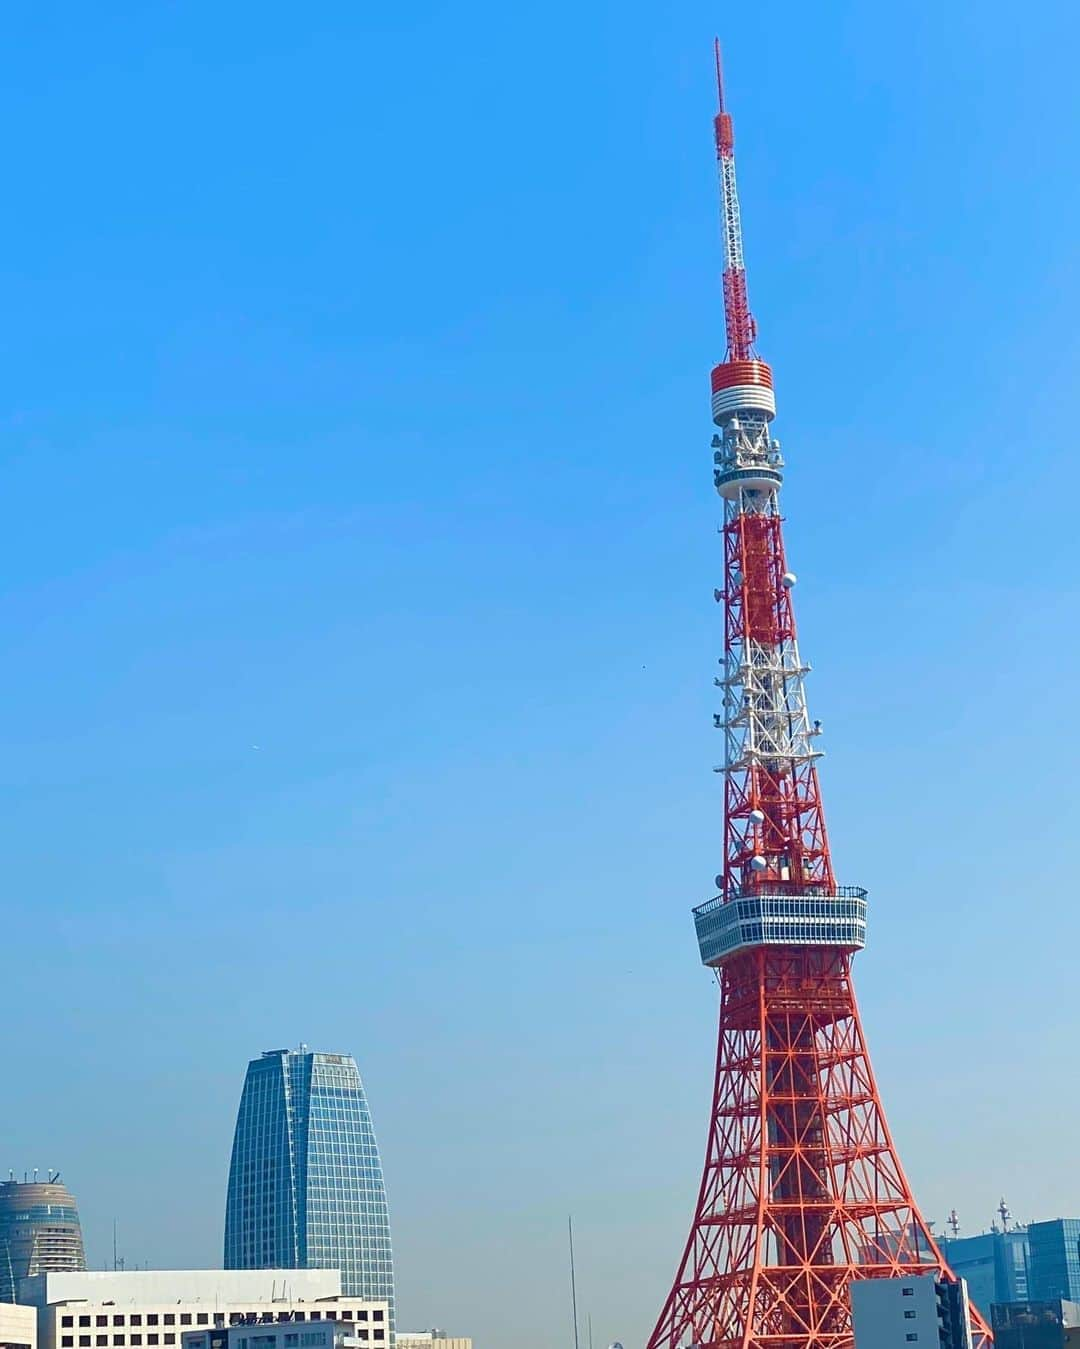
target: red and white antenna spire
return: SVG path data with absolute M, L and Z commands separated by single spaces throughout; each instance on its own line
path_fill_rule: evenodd
M 754 344 L 757 333 L 755 321 L 749 309 L 739 204 L 736 184 L 733 121 L 725 106 L 722 62 L 719 39 L 715 40 L 715 54 L 718 102 L 718 111 L 714 121 L 716 149 L 721 194 L 724 259 L 723 287 L 727 338 L 727 361 L 750 360 L 754 355 Z

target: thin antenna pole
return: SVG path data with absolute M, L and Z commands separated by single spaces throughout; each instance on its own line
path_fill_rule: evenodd
M 572 1309 L 574 1341 L 574 1349 L 580 1349 L 577 1305 L 576 1294 L 576 1279 L 573 1240 L 572 1215 L 568 1219 L 569 1250 L 570 1258 L 570 1274 Z
M 113 1229 L 113 1272 L 117 1271 L 118 1267 L 117 1256 L 117 1221 L 114 1216 Z
M 591 1313 L 589 1313 L 587 1322 L 588 1326 L 588 1349 L 593 1349 L 592 1322 Z

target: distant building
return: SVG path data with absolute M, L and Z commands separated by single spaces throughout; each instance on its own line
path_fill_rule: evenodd
M 227 1269 L 249 1270 L 279 1267 L 340 1269 L 344 1294 L 388 1302 L 393 1323 L 393 1269 L 388 1206 L 378 1148 L 362 1080 L 353 1056 L 308 1051 L 305 1045 L 296 1051 L 272 1050 L 249 1064 L 239 1107 L 230 1168 L 226 1208 L 224 1262 Z
M 36 1349 L 37 1339 L 37 1325 L 35 1308 L 3 1302 L 0 1306 L 0 1349 Z
M 44 1182 L 0 1181 L 0 1302 L 17 1302 L 19 1279 L 49 1271 L 79 1271 L 87 1269 L 78 1210 L 75 1199 L 58 1178 Z
M 1029 1245 L 1027 1229 L 1015 1228 L 1006 1232 L 992 1229 L 988 1232 L 967 1237 L 939 1238 L 939 1245 L 952 1272 L 967 1280 L 971 1302 L 988 1318 L 992 1304 L 1026 1300 L 1029 1295 Z
M 1030 1267 L 1027 1296 L 1034 1302 L 1045 1302 L 1061 1299 L 1080 1303 L 1080 1219 L 1059 1218 L 1054 1220 L 1029 1224 L 1027 1229 L 1030 1253 Z
M 390 1349 L 391 1338 L 388 1302 L 342 1296 L 341 1279 L 337 1270 L 278 1269 L 262 1271 L 155 1271 L 46 1274 L 23 1280 L 19 1291 L 23 1302 L 37 1309 L 38 1349 L 181 1349 L 181 1338 L 187 1330 L 228 1328 L 237 1325 L 290 1323 L 309 1333 L 310 1323 L 340 1322 L 355 1329 L 357 1337 L 376 1349 Z
M 949 1282 L 938 1279 L 933 1272 L 924 1275 L 855 1280 L 849 1285 L 855 1349 L 910 1349 L 917 1343 L 920 1349 L 971 1349 L 972 1342 L 968 1296 L 965 1281 Z
M 448 1336 L 444 1330 L 434 1329 L 426 1332 L 399 1332 L 396 1337 L 397 1349 L 473 1349 L 472 1338 Z
M 991 1310 L 991 1317 L 996 1349 L 1076 1349 L 1080 1344 L 1080 1305 L 1065 1299 L 1035 1300 L 994 1305 Z

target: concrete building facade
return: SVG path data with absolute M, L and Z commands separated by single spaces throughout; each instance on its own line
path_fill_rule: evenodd
M 940 1280 L 932 1272 L 924 1275 L 855 1280 L 849 1285 L 855 1349 L 971 1349 L 972 1343 L 969 1303 L 965 1281 L 947 1282 Z
M 35 1308 L 11 1303 L 0 1303 L 0 1349 L 36 1349 L 37 1341 L 37 1316 Z
M 303 1328 L 338 1323 L 355 1330 L 356 1339 L 373 1349 L 389 1349 L 392 1343 L 388 1302 L 341 1295 L 338 1271 L 285 1269 L 261 1271 L 151 1271 L 42 1275 L 22 1281 L 21 1300 L 37 1309 L 38 1349 L 180 1349 L 185 1332 L 284 1323 Z

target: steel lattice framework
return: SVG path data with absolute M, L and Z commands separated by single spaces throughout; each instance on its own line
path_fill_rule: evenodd
M 851 978 L 851 957 L 865 942 L 866 891 L 836 885 L 816 772 L 818 724 L 809 719 L 792 600 L 795 576 L 787 569 L 778 496 L 784 464 L 770 428 L 775 412 L 771 370 L 754 351 L 756 327 L 749 310 L 735 179 L 733 126 L 726 110 L 717 49 L 720 106 L 715 125 L 723 214 L 727 356 L 712 374 L 715 482 L 724 503 L 724 587 L 715 594 L 724 607 L 723 709 L 714 719 L 725 736 L 725 855 L 716 897 L 694 911 L 702 959 L 719 974 L 720 1028 L 706 1160 L 691 1229 L 672 1288 L 648 1344 L 653 1349 L 849 1349 L 852 1339 L 848 1284 L 858 1278 L 927 1274 L 953 1278 L 915 1201 L 889 1132 L 864 1040 Z M 976 1343 L 984 1349 L 990 1332 L 975 1312 Z

